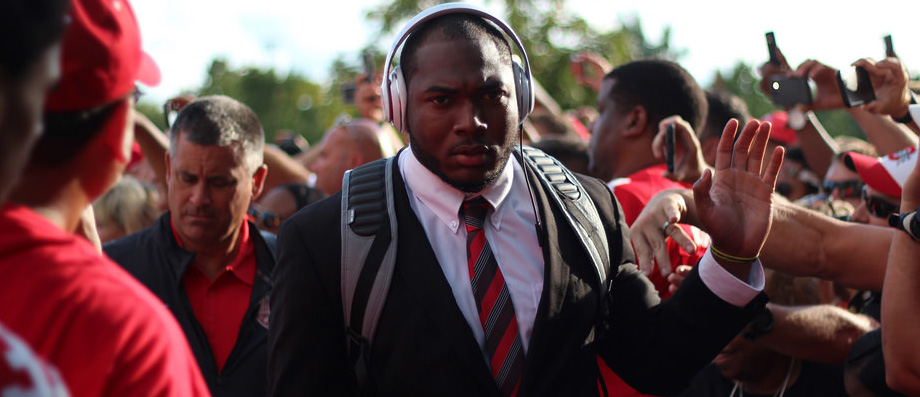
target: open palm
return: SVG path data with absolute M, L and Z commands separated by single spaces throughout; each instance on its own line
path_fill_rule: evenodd
M 745 126 L 737 140 L 733 139 L 739 126 L 737 120 L 731 120 L 726 126 L 719 144 L 714 172 L 707 170 L 694 187 L 694 195 L 700 221 L 712 239 L 713 245 L 721 251 L 739 257 L 757 257 L 771 226 L 772 196 L 778 173 L 783 161 L 783 148 L 778 148 L 772 154 L 768 168 L 761 172 L 765 149 L 772 125 L 753 120 Z

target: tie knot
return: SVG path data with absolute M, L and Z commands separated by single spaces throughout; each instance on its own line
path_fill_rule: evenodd
M 463 214 L 466 224 L 478 228 L 482 228 L 482 225 L 491 206 L 482 196 L 477 196 L 479 197 L 464 201 L 462 206 Z

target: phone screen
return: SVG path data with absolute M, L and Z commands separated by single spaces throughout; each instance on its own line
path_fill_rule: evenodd
M 809 105 L 812 101 L 811 87 L 809 86 L 808 79 L 803 77 L 796 77 L 776 76 L 771 79 L 771 99 L 773 103 L 783 106 L 794 106 L 800 104 Z
M 836 71 L 838 83 L 844 103 L 848 107 L 852 107 L 859 106 L 874 101 L 875 97 L 874 90 L 868 72 L 863 68 L 853 66 Z

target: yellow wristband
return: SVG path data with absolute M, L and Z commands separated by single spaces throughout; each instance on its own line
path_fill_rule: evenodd
M 715 259 L 734 264 L 750 264 L 757 260 L 759 256 L 749 257 L 740 257 L 727 254 L 719 250 L 713 245 L 710 246 L 710 251 Z

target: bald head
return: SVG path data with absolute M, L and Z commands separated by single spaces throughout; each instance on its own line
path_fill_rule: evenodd
M 384 149 L 390 146 L 381 140 L 387 137 L 378 125 L 370 120 L 361 120 L 351 121 L 335 126 L 326 133 L 319 156 L 311 169 L 316 175 L 316 186 L 329 196 L 341 189 L 343 176 L 346 171 L 372 161 L 392 155 L 392 150 Z

